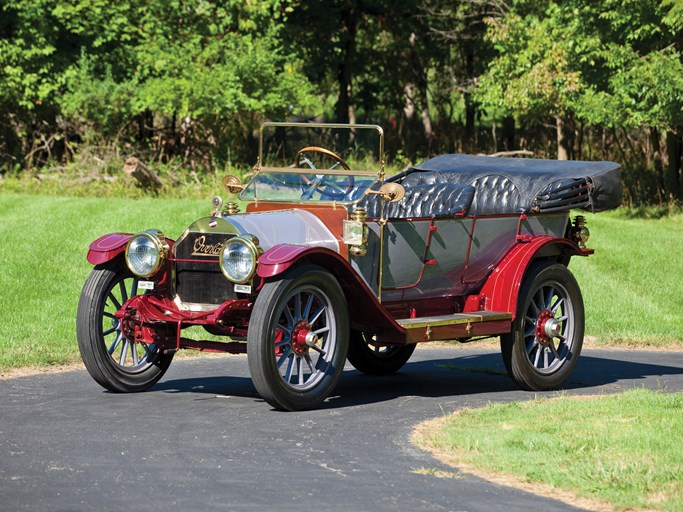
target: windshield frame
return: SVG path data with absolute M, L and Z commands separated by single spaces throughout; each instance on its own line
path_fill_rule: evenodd
M 378 182 L 383 183 L 385 175 L 384 148 L 384 131 L 379 125 L 365 124 L 317 123 L 276 122 L 265 122 L 260 125 L 259 136 L 259 150 L 257 162 L 253 169 L 255 174 L 239 194 L 239 198 L 245 201 L 252 202 L 296 203 L 322 205 L 327 204 L 342 204 L 351 205 L 362 201 L 366 196 L 367 190 L 373 189 Z M 377 170 L 314 169 L 299 167 L 281 167 L 263 166 L 264 131 L 269 128 L 281 128 L 324 129 L 371 130 L 376 132 L 379 140 L 378 153 L 379 165 Z M 274 174 L 314 174 L 318 175 L 367 177 L 374 178 L 363 193 L 356 200 L 315 200 L 259 198 L 255 181 L 261 173 Z M 253 187 L 253 197 L 245 197 L 245 192 Z

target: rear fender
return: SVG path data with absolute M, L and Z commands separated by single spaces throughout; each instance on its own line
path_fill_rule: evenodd
M 306 263 L 320 266 L 332 274 L 338 281 L 346 298 L 350 321 L 353 329 L 378 335 L 384 341 L 401 344 L 406 342 L 406 331 L 395 322 L 393 318 L 382 305 L 372 291 L 345 259 L 335 252 L 327 248 L 290 245 L 274 246 L 259 257 L 257 273 L 261 278 L 272 279 L 277 277 L 293 266 Z
M 518 296 L 525 274 L 532 261 L 544 259 L 556 261 L 567 264 L 571 256 L 587 256 L 594 253 L 593 249 L 581 249 L 573 242 L 567 239 L 548 236 L 537 236 L 526 242 L 517 244 L 492 271 L 479 294 L 468 297 L 465 307 L 465 312 L 479 311 L 483 310 L 512 313 L 513 321 L 516 315 Z
M 111 261 L 124 251 L 128 240 L 134 235 L 126 233 L 110 233 L 97 239 L 90 244 L 87 256 L 87 261 L 94 265 L 99 265 Z

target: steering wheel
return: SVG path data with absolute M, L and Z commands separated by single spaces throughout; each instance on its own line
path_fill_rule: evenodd
M 302 199 L 310 199 L 314 191 L 318 192 L 334 199 L 341 199 L 349 193 L 354 186 L 354 178 L 351 174 L 347 176 L 348 184 L 345 188 L 339 184 L 331 180 L 324 174 L 319 174 L 311 181 L 306 175 L 302 174 L 302 177 L 306 185 L 303 190 Z M 297 152 L 295 160 L 295 168 L 301 168 L 301 160 L 312 169 L 316 169 L 315 165 L 306 155 L 306 153 L 318 153 L 330 158 L 336 162 L 329 170 L 335 169 L 339 165 L 348 172 L 350 169 L 346 162 L 337 154 L 324 148 L 316 146 L 309 146 L 301 149 Z

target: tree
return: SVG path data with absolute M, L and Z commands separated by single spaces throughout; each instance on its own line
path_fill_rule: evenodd
M 515 114 L 540 121 L 549 116 L 556 118 L 558 158 L 571 157 L 573 149 L 572 123 L 579 121 L 594 125 L 623 128 L 646 125 L 664 130 L 680 126 L 682 89 L 681 80 L 680 28 L 676 17 L 671 15 L 680 0 L 665 0 L 664 5 L 674 5 L 670 11 L 652 0 L 604 1 L 575 0 L 567 2 L 536 2 L 521 0 L 499 17 L 489 19 L 488 39 L 494 44 L 498 53 L 480 82 L 478 96 L 482 102 Z
M 279 34 L 289 9 L 289 1 L 274 0 L 266 2 L 159 0 L 152 1 L 58 0 L 9 0 L 0 6 L 0 67 L 6 71 L 0 76 L 0 107 L 13 121 L 13 131 L 25 139 L 21 153 L 35 155 L 35 140 L 51 155 L 51 140 L 81 139 L 90 133 L 107 142 L 134 135 L 138 145 L 151 144 L 159 155 L 172 150 L 187 157 L 196 151 L 209 167 L 212 155 L 226 161 L 232 139 L 248 150 L 258 118 L 304 111 L 313 104 L 312 88 L 291 54 L 282 46 Z

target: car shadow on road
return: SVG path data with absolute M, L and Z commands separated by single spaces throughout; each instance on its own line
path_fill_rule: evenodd
M 420 360 L 409 362 L 395 375 L 378 377 L 366 375 L 347 367 L 331 398 L 324 403 L 321 408 L 341 408 L 388 401 L 404 396 L 430 397 L 435 398 L 452 396 L 477 395 L 516 391 L 517 387 L 507 375 L 499 353 L 487 353 L 442 359 Z M 666 387 L 666 382 L 673 377 L 676 382 L 675 389 L 683 389 L 683 366 L 669 366 L 610 359 L 583 355 L 572 377 L 564 388 L 569 390 L 596 387 L 620 382 L 625 388 L 643 384 L 647 379 L 657 387 Z M 226 376 L 196 377 L 162 381 L 153 387 L 154 391 L 178 393 L 194 393 L 217 396 L 224 395 L 260 399 L 250 379 L 246 377 Z

